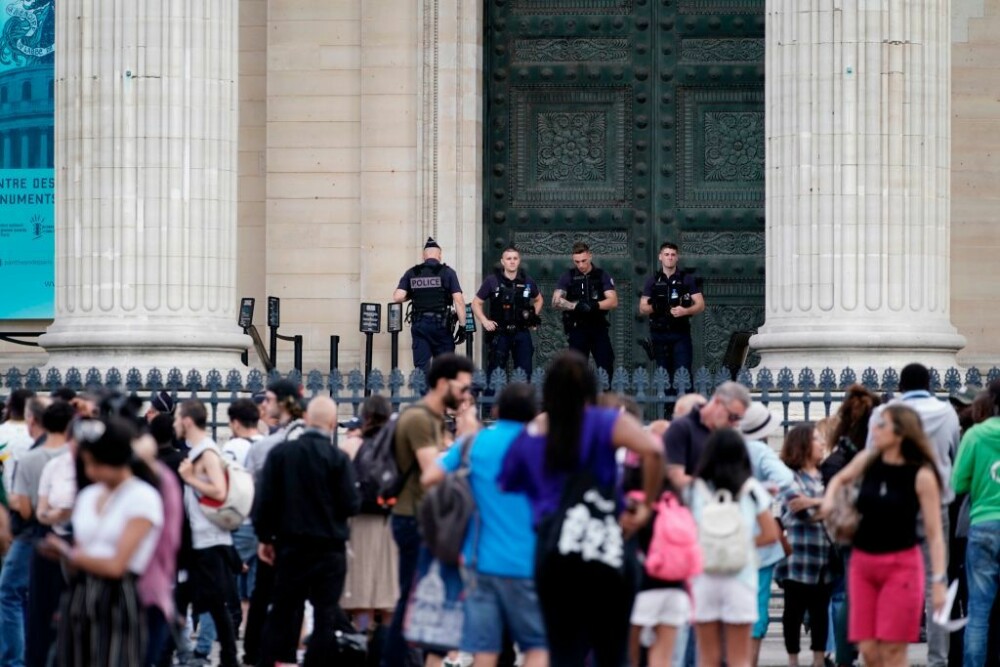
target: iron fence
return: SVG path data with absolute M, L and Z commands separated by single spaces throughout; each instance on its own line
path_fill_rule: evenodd
M 15 367 L 0 375 L 0 399 L 5 400 L 11 391 L 23 388 L 39 393 L 66 387 L 78 392 L 118 391 L 147 399 L 161 391 L 168 391 L 175 399 L 198 398 L 208 406 L 213 437 L 228 424 L 224 409 L 233 401 L 265 390 L 270 381 L 285 378 L 302 385 L 305 397 L 327 394 L 355 415 L 369 393 L 385 394 L 396 408 L 419 399 L 427 390 L 426 376 L 419 369 L 407 373 L 395 368 L 387 373 L 374 368 L 366 378 L 361 369 L 325 372 L 316 369 L 304 374 L 294 370 L 284 375 L 275 370 L 266 374 L 256 369 L 202 372 L 152 369 L 144 375 L 136 368 L 123 373 L 115 367 L 104 373 L 94 367 L 86 371 L 30 368 L 25 373 Z M 818 373 L 808 367 L 795 374 L 789 369 L 744 368 L 733 374 L 728 368 L 715 371 L 702 367 L 692 375 L 682 368 L 672 378 L 663 368 L 651 372 L 641 367 L 631 371 L 619 367 L 610 379 L 602 369 L 596 370 L 603 389 L 633 397 L 650 420 L 670 414 L 678 396 L 693 391 L 708 396 L 720 383 L 734 379 L 750 389 L 755 399 L 771 406 L 780 406 L 785 426 L 826 416 L 837 410 L 846 388 L 857 382 L 876 393 L 891 396 L 898 391 L 899 373 L 890 367 L 880 373 L 871 367 L 862 370 L 822 368 Z M 1000 377 L 1000 368 L 993 366 L 985 374 L 977 368 L 931 370 L 932 391 L 943 400 L 965 389 L 979 390 Z M 508 375 L 498 368 L 489 378 L 481 368 L 474 373 L 474 385 L 485 414 L 506 383 L 529 381 L 521 368 Z M 530 379 L 540 394 L 544 381 L 544 369 L 537 369 Z

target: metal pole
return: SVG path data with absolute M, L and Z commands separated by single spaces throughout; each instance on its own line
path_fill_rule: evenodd
M 370 333 L 366 333 L 365 354 L 365 390 L 364 395 L 367 397 L 371 395 L 371 391 L 368 385 L 373 362 L 373 340 L 374 334 Z
M 340 339 L 339 335 L 330 335 L 330 364 L 329 368 L 331 373 L 339 367 L 339 345 Z
M 278 363 L 277 360 L 277 350 L 278 336 L 277 327 L 272 326 L 270 328 L 270 345 L 269 354 L 272 366 L 272 368 L 277 368 Z
M 391 369 L 396 370 L 399 366 L 399 332 L 391 332 Z
M 303 367 L 303 354 L 304 340 L 302 335 L 295 335 L 293 344 L 294 346 L 294 367 L 301 375 Z

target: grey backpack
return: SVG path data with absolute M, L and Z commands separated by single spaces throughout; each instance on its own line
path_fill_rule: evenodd
M 453 565 L 459 564 L 469 524 L 475 513 L 476 507 L 469 480 L 469 459 L 473 436 L 464 439 L 461 445 L 461 459 L 457 471 L 447 474 L 443 481 L 429 490 L 425 495 L 418 509 L 418 518 L 423 539 L 431 554 L 442 563 Z

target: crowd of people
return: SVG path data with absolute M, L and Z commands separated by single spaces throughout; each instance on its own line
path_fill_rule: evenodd
M 906 665 L 908 647 L 926 633 L 928 665 L 994 666 L 1000 659 L 996 597 L 1000 571 L 1000 382 L 962 406 L 939 400 L 930 391 L 930 373 L 918 363 L 902 369 L 899 393 L 887 402 L 861 386 L 849 387 L 835 415 L 791 427 L 738 383 L 722 383 L 711 396 L 679 396 L 670 419 L 644 423 L 640 409 L 630 397 L 599 393 L 596 378 L 583 355 L 567 350 L 550 363 L 539 400 L 534 387 L 514 382 L 496 397 L 492 419 L 480 424 L 469 359 L 446 353 L 432 360 L 425 397 L 397 413 L 381 395 L 366 399 L 357 418 L 338 422 L 338 406 L 325 395 L 305 400 L 299 385 L 279 379 L 258 395 L 229 404 L 229 440 L 213 441 L 204 404 L 159 393 L 148 403 L 123 395 L 11 392 L 0 425 L 0 554 L 0 665 L 207 665 L 217 642 L 221 665 L 468 665 L 584 666 L 755 665 L 768 630 L 772 592 L 784 591 L 781 627 L 789 665 L 798 665 L 806 629 L 812 665 Z M 969 622 L 944 624 L 950 581 L 959 583 L 951 615 Z M 253 507 L 239 512 L 242 479 L 252 479 Z M 440 545 L 458 536 L 456 557 Z

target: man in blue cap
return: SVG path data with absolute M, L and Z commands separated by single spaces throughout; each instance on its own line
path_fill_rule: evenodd
M 412 309 L 410 315 L 413 358 L 414 367 L 427 372 L 432 358 L 441 354 L 454 352 L 455 345 L 465 342 L 465 304 L 458 278 L 454 270 L 441 262 L 441 246 L 429 236 L 423 248 L 423 262 L 411 268 L 402 276 L 393 295 L 393 301 L 399 303 L 410 300 Z M 452 333 L 452 316 L 457 322 L 457 332 Z

